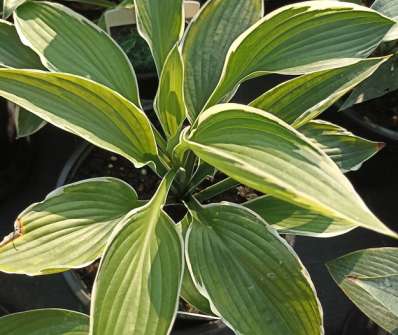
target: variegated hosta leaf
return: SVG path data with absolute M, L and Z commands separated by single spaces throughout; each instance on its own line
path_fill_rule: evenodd
M 46 121 L 45 121 L 38 117 L 34 114 L 20 107 L 15 105 L 14 119 L 16 131 L 16 138 L 20 138 L 32 135 L 41 129 L 45 124 L 46 126 Z
M 353 105 L 368 101 L 385 95 L 394 91 L 398 90 L 398 53 L 395 53 L 390 59 L 380 66 L 376 72 L 370 77 L 364 81 L 354 89 L 350 96 L 346 100 L 341 108 L 341 110 L 347 109 L 353 106 Z
M 182 60 L 178 45 L 176 45 L 172 50 L 166 60 L 161 74 L 158 92 L 155 101 L 155 109 L 164 131 L 168 137 L 174 137 L 180 129 L 183 122 L 186 116 L 186 109 L 184 99 L 183 84 L 184 72 Z
M 384 147 L 384 143 L 375 142 L 364 139 L 353 134 L 340 126 L 325 121 L 317 120 L 313 120 L 300 127 L 299 131 L 312 141 L 316 145 L 320 147 L 340 168 L 344 173 L 353 170 L 358 170 L 362 164 L 376 154 L 381 149 Z
M 215 88 L 220 77 L 228 50 L 234 40 L 248 28 L 262 17 L 263 13 L 263 0 L 231 0 L 225 1 L 215 0 L 206 3 L 196 18 L 191 22 L 183 42 L 183 57 L 185 69 L 185 96 L 190 120 L 194 121 L 199 113 L 203 108 Z
M 209 302 L 198 290 L 195 285 L 189 270 L 185 267 L 182 283 L 180 296 L 187 302 L 199 310 L 203 312 L 209 314 L 213 314 L 210 307 Z M 180 229 L 184 240 L 185 240 L 186 233 L 189 227 L 190 222 L 188 216 L 185 216 L 183 220 L 177 224 L 177 229 Z
M 362 60 L 344 67 L 309 74 L 301 76 L 283 83 L 268 91 L 253 101 L 250 105 L 276 115 L 277 117 L 294 126 L 298 127 L 313 119 L 331 106 L 353 88 L 374 73 L 388 58 L 372 58 Z
M 140 106 L 136 77 L 133 69 L 127 57 L 116 43 L 103 31 L 82 16 L 60 4 L 44 2 L 28 2 L 17 9 L 14 16 L 17 29 L 21 39 L 39 55 L 44 65 L 51 71 L 70 73 L 89 78 L 117 91 L 136 105 Z
M 137 24 L 140 33 L 150 46 L 159 75 L 161 73 L 167 57 L 172 49 L 179 41 L 183 33 L 185 22 L 183 3 L 183 0 L 170 0 L 166 1 L 152 0 L 134 0 L 136 10 Z
M 244 206 L 252 210 L 262 217 L 266 222 L 270 224 L 282 234 L 289 234 L 322 238 L 328 238 L 344 234 L 358 227 L 357 225 L 351 224 L 344 220 L 334 219 L 320 214 L 312 210 L 300 207 L 295 205 L 270 196 L 262 196 L 244 203 Z
M 108 244 L 100 265 L 99 272 L 96 279 L 91 309 L 92 313 L 90 329 L 90 335 L 160 335 L 169 334 L 176 314 L 184 265 L 181 235 L 177 232 L 174 222 L 162 210 L 174 173 L 169 173 L 162 182 L 156 194 L 148 204 L 132 212 L 120 223 L 119 228 L 115 233 Z
M 182 144 L 179 148 L 189 149 L 206 162 L 228 175 L 233 179 L 254 189 L 302 207 L 310 209 L 329 218 L 343 220 L 352 225 L 359 225 L 381 233 L 396 237 L 398 236 L 377 219 L 370 211 L 334 162 L 324 153 L 301 134 L 285 123 L 271 114 L 255 108 L 237 104 L 223 104 L 212 107 L 201 114 L 198 118 L 195 126 L 190 133 L 184 135 Z
M 213 311 L 224 319 L 226 323 L 238 334 L 250 334 L 254 335 L 273 334 L 318 335 L 323 334 L 322 311 L 309 275 L 294 252 L 282 238 L 259 217 L 255 213 L 237 205 L 225 203 L 190 209 L 193 219 L 187 234 L 187 264 L 200 291 L 209 298 Z
M 150 123 L 143 111 L 114 91 L 104 86 L 84 78 L 68 74 L 44 72 L 29 70 L 0 69 L 0 96 L 5 98 L 17 104 L 47 121 L 65 130 L 73 133 L 100 147 L 119 154 L 132 162 L 138 167 L 157 160 L 157 149 Z
M 29 48 L 21 42 L 17 33 L 14 25 L 4 20 L 0 20 L 0 67 L 23 68 L 40 69 L 44 68 L 40 61 L 39 57 Z
M 34 310 L 12 314 L 0 318 L 0 333 L 6 335 L 89 335 L 89 318 L 87 315 L 72 311 L 57 309 L 40 309 L 38 310 Z
M 97 178 L 71 184 L 60 188 L 51 193 L 41 202 L 31 205 L 20 214 L 16 220 L 15 231 L 5 238 L 0 245 L 0 270 L 4 272 L 37 275 L 64 271 L 71 268 L 78 268 L 86 266 L 101 256 L 107 240 L 115 227 L 129 211 L 140 206 L 136 192 L 127 184 L 117 179 L 111 178 Z
M 350 299 L 356 304 L 359 309 L 380 326 L 394 335 L 398 334 L 398 299 L 397 295 L 398 289 L 398 248 L 379 248 L 375 249 L 368 249 L 355 252 L 343 256 L 328 263 L 328 268 L 333 278 L 340 287 Z
M 246 79 L 266 73 L 275 73 L 295 75 L 320 71 L 344 66 L 357 62 L 357 58 L 362 58 L 367 56 L 375 49 L 395 22 L 366 7 L 335 1 L 306 1 L 281 8 L 266 16 L 240 36 L 232 45 L 228 53 L 222 76 L 207 106 L 211 106 L 219 102 L 232 91 L 240 83 Z

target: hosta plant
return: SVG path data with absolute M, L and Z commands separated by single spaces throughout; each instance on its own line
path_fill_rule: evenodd
M 394 24 L 393 20 L 365 7 L 337 1 L 309 1 L 281 8 L 263 17 L 263 0 L 210 0 L 185 31 L 181 0 L 135 0 L 140 33 L 150 45 L 160 80 L 154 108 L 161 127 L 157 129 L 142 110 L 134 70 L 121 50 L 104 32 L 82 17 L 61 5 L 45 2 L 25 2 L 13 13 L 14 25 L 3 21 L 0 49 L 1 64 L 6 68 L 0 70 L 0 95 L 43 119 L 100 147 L 125 157 L 136 167 L 149 166 L 162 180 L 152 199 L 143 203 L 133 188 L 118 179 L 102 177 L 67 185 L 51 193 L 42 201 L 27 208 L 16 218 L 15 229 L 0 245 L 0 270 L 8 273 L 43 275 L 84 267 L 101 258 L 93 290 L 90 316 L 61 310 L 42 310 L 12 315 L 0 319 L 0 333 L 16 335 L 22 334 L 161 335 L 170 333 L 180 295 L 196 307 L 219 317 L 237 334 L 277 334 L 314 335 L 323 333 L 322 310 L 313 284 L 305 268 L 281 234 L 295 234 L 321 238 L 340 235 L 360 226 L 392 237 L 398 236 L 375 217 L 352 187 L 343 173 L 357 168 L 383 145 L 357 137 L 339 126 L 315 118 L 380 67 L 389 57 L 368 58 Z M 266 92 L 248 105 L 228 103 L 242 82 L 269 72 L 297 76 Z M 238 184 L 242 184 L 257 191 L 261 196 L 243 205 L 225 202 L 206 204 L 211 198 Z M 187 213 L 182 222 L 174 222 L 164 209 L 176 204 L 185 206 Z M 202 181 L 217 171 L 229 177 L 204 189 Z

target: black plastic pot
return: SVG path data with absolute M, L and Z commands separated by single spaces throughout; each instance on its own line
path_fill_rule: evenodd
M 363 117 L 357 113 L 356 113 L 355 109 L 348 109 L 343 111 L 344 117 L 348 118 L 352 122 L 356 124 L 358 128 L 361 128 L 375 138 L 375 137 L 386 143 L 394 143 L 394 142 L 398 144 L 398 132 L 387 128 L 382 125 L 378 124 L 367 118 Z
M 216 318 L 192 313 L 178 312 L 173 334 L 187 334 L 194 335 L 198 334 L 215 335 L 224 335 L 233 334 L 223 323 Z M 85 143 L 75 150 L 66 163 L 58 179 L 57 187 L 60 187 L 71 182 L 79 169 L 88 157 L 94 148 L 92 145 Z M 90 307 L 91 300 L 89 291 L 86 285 L 77 273 L 73 270 L 64 273 L 63 275 L 67 284 L 84 307 L 85 311 L 88 312 Z

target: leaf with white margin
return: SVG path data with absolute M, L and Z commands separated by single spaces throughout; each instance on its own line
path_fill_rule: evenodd
M 211 307 L 210 309 L 209 301 L 200 293 L 196 287 L 189 270 L 185 268 L 182 282 L 181 291 L 181 297 L 188 303 L 203 312 L 207 314 L 212 314 Z M 190 224 L 187 214 L 177 225 L 177 229 L 180 229 L 183 238 L 185 241 L 185 237 Z
M 60 73 L 53 73 L 31 70 L 0 69 L 0 95 L 60 128 L 82 137 L 88 141 L 102 148 L 119 154 L 132 162 L 136 167 L 140 167 L 152 161 L 157 161 L 157 148 L 153 132 L 149 121 L 144 112 L 128 100 L 116 92 L 104 86 L 90 80 L 70 74 Z
M 43 201 L 31 205 L 18 216 L 15 223 L 15 231 L 5 238 L 0 244 L 0 271 L 31 275 L 39 275 L 60 272 L 73 268 L 80 268 L 88 265 L 100 257 L 113 230 L 126 214 L 133 209 L 141 206 L 134 189 L 124 182 L 115 178 L 105 177 L 90 179 L 64 186 L 50 193 Z
M 259 335 L 268 334 L 322 335 L 323 331 L 322 309 L 308 273 L 291 247 L 255 213 L 241 206 L 227 203 L 222 203 L 202 207 L 198 204 L 190 206 L 192 221 L 187 234 L 186 256 L 189 269 L 198 288 L 209 299 L 213 311 L 223 319 L 237 334 L 248 334 Z
M 134 70 L 127 57 L 117 43 L 98 27 L 87 19 L 73 11 L 65 6 L 56 3 L 42 2 L 28 2 L 19 7 L 14 14 L 15 24 L 22 41 L 39 55 L 44 65 L 51 71 L 68 73 L 85 77 L 104 85 L 118 92 L 137 106 L 140 105 L 137 81 Z
M 380 58 L 373 58 L 361 60 L 355 63 L 335 69 L 321 71 L 304 75 L 285 82 L 268 91 L 250 103 L 250 106 L 267 111 L 295 127 L 299 127 L 318 116 L 356 86 L 374 73 L 390 57 L 384 57 Z
M 397 299 L 396 294 L 398 270 L 398 248 L 392 248 L 386 247 L 361 250 L 345 255 L 327 263 L 328 269 L 333 278 L 339 286 L 349 298 L 363 313 L 380 326 L 394 335 L 398 335 L 398 316 L 396 306 Z
M 4 335 L 89 335 L 89 318 L 87 315 L 73 311 L 58 309 L 39 309 L 7 315 L 0 318 L 0 333 Z
M 120 224 L 108 243 L 105 254 L 102 259 L 94 286 L 91 311 L 90 335 L 164 335 L 170 333 L 176 314 L 184 266 L 183 251 L 183 241 L 172 220 L 162 209 L 165 203 L 168 191 L 175 174 L 171 172 L 166 175 L 154 196 L 148 204 L 134 211 L 130 212 Z
M 221 104 L 208 109 L 199 116 L 192 130 L 184 133 L 181 144 L 174 151 L 180 155 L 183 150 L 190 149 L 200 158 L 235 180 L 254 189 L 291 203 L 308 209 L 333 219 L 344 220 L 349 224 L 358 225 L 371 230 L 397 238 L 398 235 L 378 220 L 366 206 L 347 179 L 331 159 L 308 139 L 293 128 L 273 115 L 264 111 L 240 104 Z
M 308 209 L 297 206 L 270 196 L 265 195 L 246 202 L 243 205 L 257 213 L 261 217 L 281 234 L 289 234 L 320 238 L 328 238 L 338 236 L 346 233 L 358 227 L 358 225 L 350 224 L 343 220 L 335 219 L 325 216 Z
M 334 1 L 307 1 L 283 7 L 269 14 L 241 35 L 232 45 L 228 53 L 221 78 L 213 94 L 207 103 L 207 107 L 218 103 L 238 86 L 244 80 L 268 73 L 275 73 L 291 75 L 296 75 L 315 72 L 345 66 L 357 62 L 359 58 L 366 58 L 378 45 L 395 22 L 373 10 L 353 4 Z
M 339 126 L 326 121 L 318 120 L 312 120 L 297 130 L 308 138 L 332 159 L 340 168 L 343 172 L 354 171 L 359 169 L 362 165 L 365 162 L 379 152 L 384 147 L 384 143 L 370 141 L 355 135 L 343 128 Z
M 190 120 L 193 122 L 205 105 L 219 81 L 228 50 L 235 39 L 242 33 L 263 16 L 264 8 L 264 0 L 236 0 L 220 1 L 207 1 L 197 16 L 191 22 L 187 30 L 186 35 L 183 41 L 183 56 L 185 71 L 185 78 L 184 87 L 186 102 Z

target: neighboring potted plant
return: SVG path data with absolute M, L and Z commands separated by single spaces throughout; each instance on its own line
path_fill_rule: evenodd
M 367 58 L 396 22 L 366 7 L 334 1 L 310 1 L 285 7 L 263 17 L 263 0 L 209 1 L 184 34 L 184 13 L 182 0 L 156 1 L 135 0 L 139 30 L 150 46 L 160 78 L 154 106 L 161 128 L 154 126 L 142 109 L 134 70 L 123 52 L 109 36 L 85 19 L 64 6 L 46 2 L 26 2 L 15 10 L 14 19 L 20 38 L 40 56 L 43 63 L 51 72 L 23 69 L 0 69 L 0 95 L 49 122 L 125 159 L 138 169 L 145 167 L 159 177 L 160 182 L 148 200 L 140 198 L 140 192 L 122 180 L 110 177 L 92 178 L 66 185 L 49 194 L 43 201 L 30 206 L 17 217 L 14 230 L 0 245 L 0 271 L 31 275 L 51 274 L 84 267 L 101 258 L 93 289 L 90 316 L 69 311 L 48 309 L 11 315 L 0 319 L 0 332 L 20 334 L 31 328 L 43 333 L 50 329 L 96 335 L 155 335 L 170 334 L 181 295 L 193 305 L 217 316 L 237 334 L 323 334 L 322 310 L 313 284 L 306 270 L 294 251 L 280 234 L 293 234 L 322 238 L 341 235 L 360 226 L 397 239 L 397 234 L 374 216 L 343 174 L 357 167 L 380 150 L 381 144 L 362 139 L 333 124 L 315 118 L 379 68 L 389 57 Z M 264 93 L 248 105 L 227 103 L 243 81 L 267 73 L 279 73 L 298 76 Z M 240 184 L 245 187 L 243 193 L 254 193 L 253 199 L 245 203 L 213 202 L 216 196 Z M 179 223 L 174 221 L 169 209 L 178 206 L 185 216 Z M 213 184 L 208 180 L 216 171 L 229 176 Z

